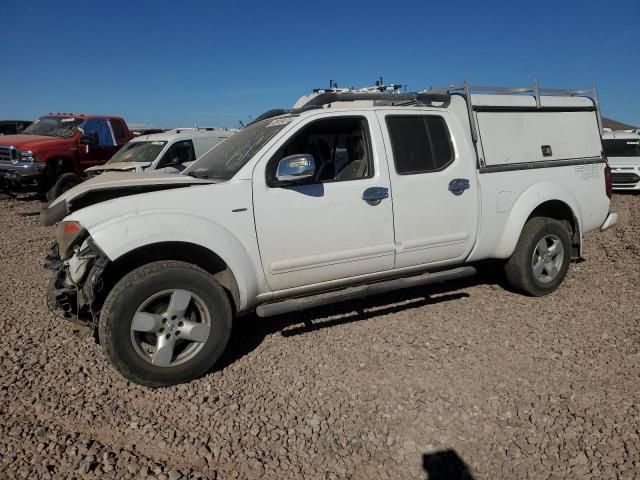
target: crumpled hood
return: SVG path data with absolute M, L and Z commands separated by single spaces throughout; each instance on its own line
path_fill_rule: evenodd
M 142 174 L 134 172 L 106 172 L 72 188 L 56 199 L 46 208 L 41 211 L 40 218 L 42 223 L 46 225 L 53 225 L 72 212 L 91 205 L 119 197 L 146 193 L 154 191 L 192 186 L 193 185 L 212 184 L 217 182 L 212 180 L 195 178 L 190 176 L 160 173 L 150 173 Z
M 13 146 L 21 150 L 33 150 L 51 145 L 59 146 L 61 142 L 72 142 L 74 138 L 64 138 L 51 136 L 47 136 L 23 134 L 18 134 L 14 135 L 10 135 L 0 136 L 0 145 Z
M 101 165 L 94 166 L 86 169 L 85 172 L 97 172 L 120 171 L 133 171 L 146 168 L 150 166 L 152 162 L 114 162 L 112 163 L 108 162 L 108 163 Z

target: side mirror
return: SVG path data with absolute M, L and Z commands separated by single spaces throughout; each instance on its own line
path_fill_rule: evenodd
M 98 136 L 96 132 L 88 132 L 90 133 L 85 133 L 81 134 L 80 140 L 80 144 L 91 145 L 98 145 Z
M 295 154 L 284 158 L 279 161 L 276 173 L 276 180 L 280 182 L 297 181 L 313 177 L 315 173 L 315 160 L 313 156 L 308 154 Z

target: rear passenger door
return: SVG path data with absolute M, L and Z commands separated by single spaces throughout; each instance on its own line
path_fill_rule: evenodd
M 454 137 L 451 133 L 463 131 L 457 120 L 446 112 L 411 113 L 399 112 L 378 112 L 382 128 L 389 162 L 393 204 L 396 253 L 395 269 L 420 265 L 456 263 L 465 259 L 473 246 L 476 235 L 478 211 L 478 189 L 476 181 L 476 160 L 472 154 L 473 150 L 463 136 Z

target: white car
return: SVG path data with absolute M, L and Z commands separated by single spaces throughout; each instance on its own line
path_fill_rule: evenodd
M 135 172 L 154 171 L 169 173 L 176 173 L 185 169 L 199 157 L 218 144 L 235 133 L 238 129 L 220 128 L 179 128 L 164 132 L 136 137 L 121 148 L 107 163 L 86 169 L 85 173 L 90 177 L 109 171 L 131 171 Z
M 251 124 L 209 152 L 180 175 L 105 174 L 81 184 L 59 198 L 41 213 L 43 224 L 58 223 L 58 241 L 47 261 L 55 275 L 49 289 L 49 301 L 84 331 L 98 331 L 101 344 L 114 367 L 132 381 L 153 387 L 188 381 L 210 370 L 226 349 L 234 316 L 253 311 L 263 317 L 405 287 L 444 281 L 475 274 L 474 262 L 485 259 L 503 259 L 508 282 L 527 295 L 542 296 L 557 290 L 568 270 L 570 260 L 581 258 L 584 234 L 613 225 L 618 217 L 609 211 L 611 179 L 602 153 L 596 103 L 569 91 L 565 95 L 471 94 L 468 86 L 437 92 L 398 94 L 362 92 L 323 92 L 306 98 L 295 110 Z
M 636 131 L 610 131 L 603 134 L 602 142 L 605 154 L 607 158 L 612 171 L 612 181 L 614 190 L 640 190 L 640 134 Z

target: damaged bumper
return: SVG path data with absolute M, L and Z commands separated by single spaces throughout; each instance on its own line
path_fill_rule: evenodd
M 81 336 L 85 336 L 94 332 L 97 326 L 99 308 L 96 302 L 97 295 L 101 290 L 104 270 L 108 262 L 106 255 L 88 237 L 69 259 L 62 259 L 59 252 L 58 243 L 54 244 L 44 262 L 45 267 L 54 273 L 47 290 L 47 305 L 53 313 L 68 320 L 72 323 L 74 332 Z

